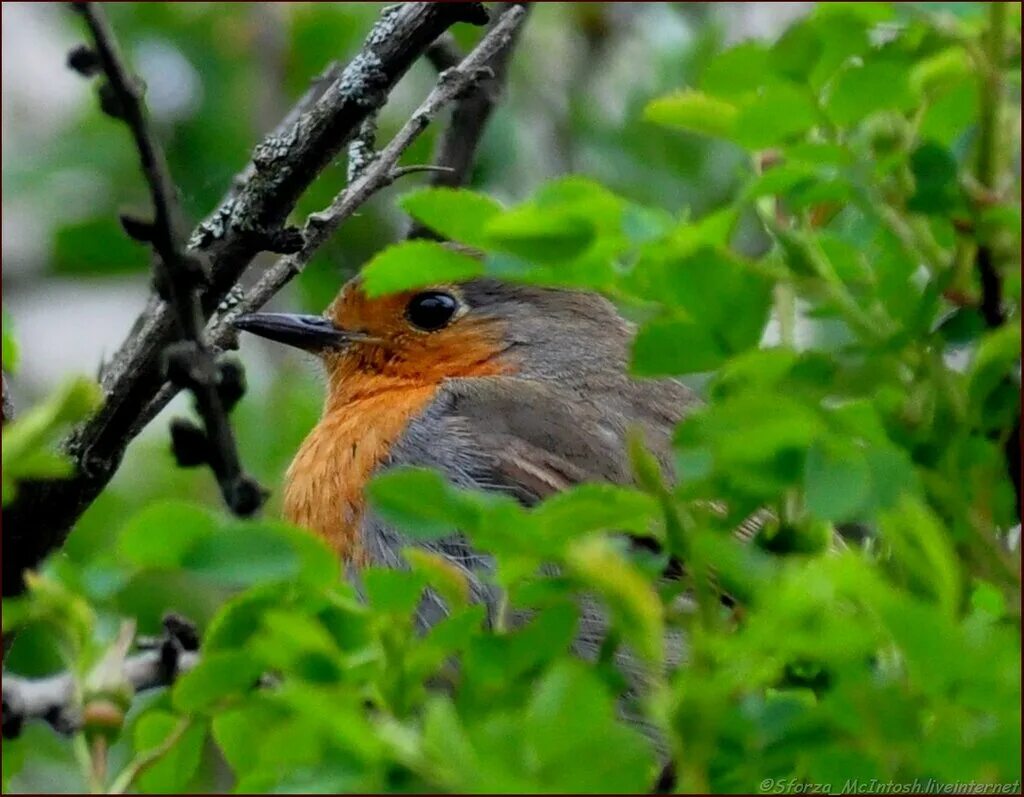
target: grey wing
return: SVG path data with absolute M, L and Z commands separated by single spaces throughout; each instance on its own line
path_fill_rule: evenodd
M 447 380 L 430 406 L 412 422 L 393 448 L 386 466 L 417 465 L 439 468 L 453 484 L 509 494 L 528 507 L 557 491 L 585 481 L 628 482 L 630 478 L 624 443 L 629 428 L 636 424 L 645 430 L 648 443 L 667 467 L 669 460 L 669 441 L 673 425 L 696 400 L 689 390 L 677 382 L 632 382 L 623 377 L 620 383 L 580 394 L 547 382 L 510 377 Z M 479 577 L 492 568 L 488 557 L 475 551 L 459 534 L 427 545 L 464 571 L 475 597 L 493 606 L 495 599 Z M 400 533 L 370 513 L 363 524 L 364 546 L 372 562 L 392 567 L 404 567 L 400 551 L 408 542 Z

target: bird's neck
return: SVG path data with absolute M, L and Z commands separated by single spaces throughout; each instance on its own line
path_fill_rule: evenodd
M 365 560 L 360 531 L 365 509 L 363 488 L 413 418 L 425 409 L 436 393 L 438 385 L 384 377 L 368 377 L 349 381 L 347 385 L 332 385 L 321 420 L 307 437 L 287 473 L 284 500 L 284 516 L 292 523 L 311 529 L 327 541 L 344 560 L 362 564 Z

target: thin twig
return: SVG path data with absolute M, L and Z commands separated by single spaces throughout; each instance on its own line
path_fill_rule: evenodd
M 18 736 L 25 722 L 42 720 L 48 723 L 60 734 L 72 734 L 80 729 L 82 721 L 76 679 L 70 671 L 41 678 L 25 678 L 4 672 L 2 682 L 2 730 L 4 739 Z M 172 684 L 179 675 L 192 669 L 199 662 L 198 639 L 194 626 L 175 615 L 168 615 L 164 621 L 164 634 L 139 653 L 124 658 L 117 680 L 130 686 L 135 693 Z
M 295 252 L 300 242 L 296 230 L 282 227 L 299 198 L 349 141 L 367 115 L 382 107 L 394 85 L 434 40 L 456 22 L 485 23 L 488 17 L 481 3 L 405 3 L 384 9 L 355 57 L 318 97 L 255 148 L 251 168 L 246 168 L 215 211 L 192 232 L 193 254 L 201 252 L 210 260 L 210 280 L 202 296 L 203 319 L 208 318 L 236 284 L 255 256 L 262 251 Z M 3 508 L 4 543 L 3 594 L 19 594 L 24 588 L 23 573 L 64 542 L 67 532 L 117 471 L 126 447 L 142 427 L 140 420 L 165 384 L 161 367 L 161 354 L 174 335 L 174 314 L 154 294 L 101 375 L 105 404 L 61 443 L 76 467 L 68 479 L 21 482 L 17 498 Z
M 264 501 L 265 493 L 256 482 L 242 471 L 233 430 L 228 419 L 228 410 L 218 388 L 222 375 L 214 354 L 203 341 L 204 320 L 199 295 L 203 274 L 200 262 L 185 251 L 177 193 L 164 154 L 150 123 L 139 79 L 129 73 L 104 12 L 97 4 L 89 2 L 74 6 L 82 13 L 93 39 L 99 63 L 107 80 L 100 93 L 108 86 L 116 117 L 124 121 L 132 135 L 154 206 L 154 218 L 151 223 L 134 220 L 126 225 L 135 236 L 149 242 L 157 255 L 156 267 L 159 290 L 169 304 L 175 320 L 178 342 L 166 349 L 169 377 L 192 391 L 205 431 L 205 458 L 217 478 L 224 501 L 234 513 L 245 516 L 255 513 Z
M 1002 69 L 1006 28 L 1006 8 L 1002 2 L 990 2 L 989 7 L 989 23 L 985 39 L 985 57 L 981 76 L 982 80 L 979 116 L 977 162 L 977 179 L 979 184 L 990 193 L 997 192 L 1001 152 L 1000 133 L 1003 99 Z M 979 244 L 976 260 L 981 286 L 981 314 L 990 329 L 1000 326 L 1007 320 L 1002 305 L 1002 282 L 995 263 L 991 246 L 986 242 Z
M 425 56 L 439 73 L 458 65 L 463 60 L 463 54 L 451 33 L 445 33 L 427 48 Z
M 457 67 L 442 74 L 433 90 L 394 137 L 355 181 L 337 195 L 330 206 L 319 212 L 311 214 L 303 229 L 304 246 L 299 252 L 283 257 L 265 271 L 256 283 L 227 311 L 214 318 L 207 330 L 208 338 L 213 345 L 223 348 L 233 347 L 236 334 L 231 322 L 240 315 L 259 309 L 305 268 L 319 249 L 343 222 L 349 218 L 377 192 L 411 170 L 420 171 L 424 166 L 397 168 L 399 158 L 440 111 L 477 82 L 490 74 L 488 64 L 497 52 L 507 47 L 524 20 L 527 11 L 520 5 L 510 9 Z M 173 396 L 176 389 L 169 384 L 157 394 L 141 418 L 153 417 Z
M 436 186 L 459 187 L 467 184 L 483 134 L 505 84 L 510 60 L 521 30 L 521 24 L 502 48 L 495 51 L 485 64 L 493 72 L 489 79 L 481 81 L 459 98 L 453 107 L 449 124 L 438 139 L 433 159 L 435 164 L 446 168 L 446 172 L 440 172 L 431 177 L 430 184 Z M 433 52 L 433 62 L 439 67 L 457 55 L 457 51 L 443 45 L 438 41 Z M 507 14 L 516 9 L 526 12 L 530 6 L 517 3 L 506 3 L 491 25 L 496 27 Z M 411 224 L 407 238 L 437 237 L 434 233 L 421 225 Z
M 121 772 L 111 785 L 108 794 L 124 794 L 129 787 L 136 781 L 139 776 L 165 756 L 181 738 L 191 725 L 191 718 L 182 717 L 165 739 L 160 744 L 136 758 Z

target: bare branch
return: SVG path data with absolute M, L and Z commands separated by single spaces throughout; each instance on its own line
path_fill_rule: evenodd
M 410 170 L 421 171 L 423 167 L 396 168 L 399 158 L 442 109 L 490 74 L 488 65 L 496 53 L 507 47 L 524 20 L 526 12 L 522 6 L 516 6 L 508 11 L 458 66 L 443 73 L 432 91 L 401 129 L 355 181 L 337 195 L 330 206 L 310 216 L 303 229 L 305 244 L 299 252 L 282 258 L 269 268 L 247 292 L 225 312 L 214 318 L 207 330 L 208 338 L 213 345 L 224 348 L 234 348 L 236 334 L 231 322 L 240 315 L 257 310 L 302 271 L 319 249 L 343 222 L 348 219 L 377 192 Z M 154 399 L 142 417 L 153 417 L 177 391 L 175 387 L 167 384 Z M 429 167 L 446 169 L 451 167 Z
M 2 733 L 4 738 L 13 738 L 19 734 L 24 722 L 42 719 L 60 733 L 71 734 L 82 726 L 82 708 L 74 677 L 69 671 L 42 678 L 24 678 L 4 672 L 2 682 Z M 137 640 L 147 649 L 124 659 L 120 679 L 136 692 L 171 685 L 179 675 L 192 669 L 199 662 L 198 637 L 194 626 L 174 614 L 164 617 L 164 634 L 156 640 Z
M 426 57 L 439 73 L 456 66 L 462 61 L 463 55 L 454 38 L 450 33 L 445 33 L 436 40 L 426 51 Z
M 291 124 L 269 136 L 254 151 L 252 161 L 217 209 L 192 233 L 190 254 L 204 253 L 210 260 L 210 280 L 202 295 L 202 316 L 207 319 L 233 287 L 256 254 L 286 244 L 287 251 L 294 251 L 295 231 L 282 235 L 281 229 L 299 197 L 353 136 L 365 118 L 383 105 L 391 88 L 435 39 L 457 21 L 483 24 L 488 18 L 480 3 L 406 3 L 383 10 L 359 53 L 308 108 L 295 116 Z M 23 571 L 36 565 L 48 552 L 61 545 L 69 529 L 115 474 L 127 445 L 142 427 L 140 420 L 165 383 L 161 368 L 161 352 L 174 337 L 174 313 L 154 294 L 100 379 L 106 397 L 103 407 L 64 441 L 63 448 L 75 462 L 75 475 L 60 481 L 21 482 L 17 499 L 3 508 L 4 539 L 3 594 L 18 594 L 23 590 Z
M 139 79 L 128 72 L 113 33 L 101 8 L 92 2 L 74 6 L 82 13 L 93 39 L 97 60 L 107 82 L 101 85 L 101 95 L 131 131 L 154 206 L 154 219 L 150 222 L 122 216 L 122 222 L 130 236 L 149 242 L 158 256 L 155 266 L 158 292 L 169 305 L 175 321 L 177 342 L 166 347 L 167 375 L 178 384 L 189 389 L 194 395 L 198 412 L 203 421 L 205 434 L 195 431 L 204 451 L 194 460 L 208 463 L 216 476 L 225 502 L 233 512 L 243 516 L 253 514 L 263 503 L 265 493 L 254 480 L 243 473 L 221 386 L 227 380 L 213 353 L 203 342 L 204 321 L 198 292 L 204 278 L 201 262 L 185 251 L 177 193 L 164 154 L 150 123 Z M 232 383 L 242 382 L 239 373 Z
M 489 79 L 482 81 L 461 97 L 452 109 L 450 122 L 436 145 L 434 162 L 447 170 L 432 175 L 431 185 L 457 187 L 468 183 L 479 145 L 488 121 L 498 101 L 507 77 L 508 66 L 521 29 L 517 27 L 505 46 L 495 52 L 484 65 L 490 68 L 492 75 Z M 439 40 L 434 45 L 432 61 L 437 65 L 444 65 L 445 59 L 454 57 L 452 51 Z M 518 3 L 506 3 L 492 25 L 497 26 L 508 13 L 516 9 L 526 12 L 530 6 Z M 413 224 L 408 233 L 408 238 L 435 237 L 434 233 L 419 225 Z

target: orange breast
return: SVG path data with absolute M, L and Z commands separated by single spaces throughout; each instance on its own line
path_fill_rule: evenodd
M 328 379 L 328 395 L 322 419 L 304 442 L 287 474 L 284 498 L 285 518 L 318 533 L 346 560 L 362 565 L 366 558 L 361 542 L 365 485 L 412 420 L 432 402 L 445 378 L 495 375 L 514 372 L 515 364 L 502 356 L 502 330 L 491 323 L 466 323 L 430 335 L 391 333 L 387 345 L 364 344 L 324 358 Z M 369 328 L 373 334 L 390 335 L 370 318 L 347 318 L 338 323 L 343 328 Z
M 365 562 L 360 537 L 360 528 L 364 510 L 363 488 L 377 467 L 385 458 L 412 418 L 426 408 L 437 392 L 437 384 L 396 387 L 377 391 L 367 390 L 364 395 L 336 408 L 329 406 L 321 421 L 306 439 L 289 469 L 284 497 L 284 514 L 290 522 L 312 529 L 323 537 L 343 559 L 361 564 Z

